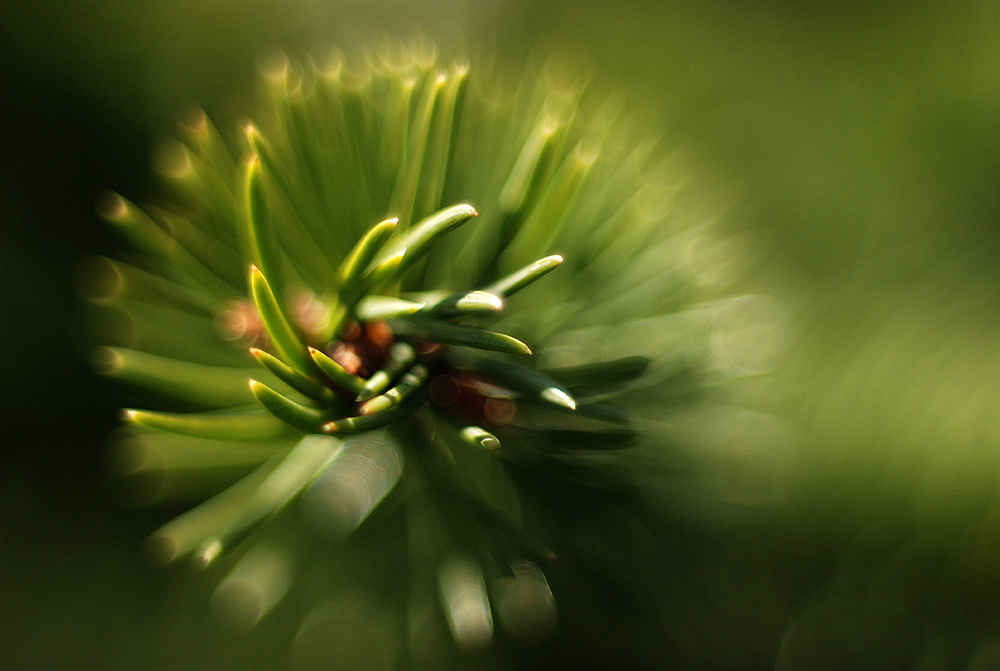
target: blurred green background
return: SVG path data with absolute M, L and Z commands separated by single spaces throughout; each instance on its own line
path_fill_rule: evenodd
M 3 414 L 0 480 L 0 666 L 7 668 L 282 668 L 285 650 L 278 629 L 245 638 L 219 631 L 202 611 L 211 582 L 177 571 L 154 571 L 141 556 L 141 539 L 175 511 L 130 509 L 109 475 L 103 445 L 123 397 L 86 371 L 82 312 L 71 281 L 82 258 L 117 247 L 92 210 L 96 194 L 109 187 L 141 201 L 157 195 L 148 158 L 157 138 L 174 134 L 175 119 L 197 103 L 224 128 L 252 110 L 256 57 L 270 47 L 315 54 L 334 42 L 350 49 L 387 35 L 427 35 L 446 52 L 464 49 L 516 62 L 530 53 L 563 52 L 591 71 L 595 88 L 623 93 L 635 122 L 691 156 L 699 185 L 725 209 L 721 228 L 748 236 L 759 256 L 751 282 L 788 306 L 787 348 L 775 372 L 746 389 L 753 406 L 778 418 L 785 440 L 750 448 L 735 440 L 724 457 L 730 466 L 755 472 L 772 491 L 765 523 L 715 533 L 706 563 L 676 579 L 692 584 L 686 629 L 663 634 L 684 654 L 682 668 L 997 668 L 1000 654 L 1000 5 L 984 0 L 945 2 L 602 2 L 291 0 L 43 0 L 0 5 L 0 399 Z

